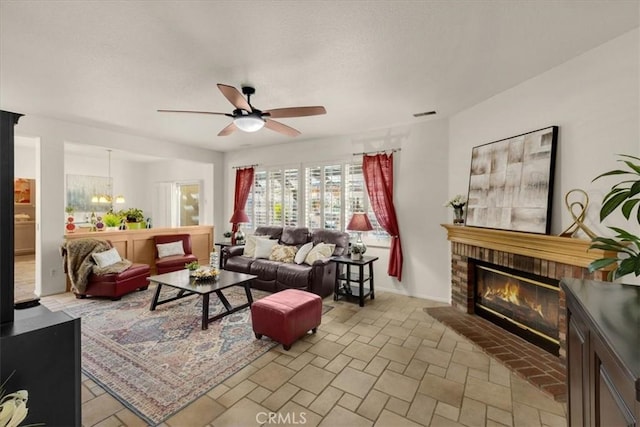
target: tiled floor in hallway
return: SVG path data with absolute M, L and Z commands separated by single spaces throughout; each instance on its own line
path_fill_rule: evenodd
M 165 421 L 164 426 L 175 427 L 276 425 L 333 426 L 543 426 L 566 426 L 566 406 L 555 401 L 519 377 L 464 338 L 436 321 L 423 311 L 423 307 L 443 305 L 426 300 L 377 291 L 375 299 L 362 308 L 355 304 L 326 298 L 324 303 L 335 307 L 324 315 L 318 332 L 298 342 L 287 353 L 279 345 Z M 146 423 L 85 376 L 82 385 L 82 417 L 84 426 L 138 426 Z M 53 310 L 60 309 L 73 295 L 65 294 L 43 298 L 43 302 Z

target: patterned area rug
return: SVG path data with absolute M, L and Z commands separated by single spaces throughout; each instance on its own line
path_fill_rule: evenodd
M 152 312 L 148 309 L 155 289 L 152 285 L 149 290 L 130 294 L 115 302 L 103 299 L 82 300 L 78 305 L 64 309 L 69 315 L 82 318 L 82 371 L 105 388 L 115 397 L 152 425 L 158 424 L 278 344 L 266 338 L 256 340 L 251 327 L 249 308 L 242 310 L 210 324 L 208 330 L 201 330 L 201 298 L 193 296 L 162 305 Z M 233 287 L 222 292 L 234 307 L 247 301 L 242 287 Z M 211 297 L 210 314 L 214 315 L 224 310 L 214 293 Z M 254 301 L 269 294 L 252 289 Z M 167 292 L 172 295 L 176 292 L 167 287 Z M 164 287 L 161 297 L 166 296 Z

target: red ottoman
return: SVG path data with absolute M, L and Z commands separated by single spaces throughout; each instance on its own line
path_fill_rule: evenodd
M 265 335 L 282 344 L 285 350 L 289 350 L 294 342 L 311 330 L 314 334 L 321 322 L 322 308 L 322 299 L 317 295 L 306 291 L 287 289 L 256 301 L 251 306 L 251 310 L 253 330 L 257 339 Z

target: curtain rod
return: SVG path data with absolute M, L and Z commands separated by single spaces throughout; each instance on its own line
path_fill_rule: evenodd
M 359 155 L 378 154 L 385 153 L 389 151 L 393 152 L 397 152 L 401 151 L 401 148 L 392 148 L 394 149 L 390 149 L 377 151 L 364 152 L 358 153 L 353 153 L 354 156 Z
M 254 167 L 259 166 L 259 164 L 251 164 L 251 165 L 233 166 L 232 169 L 240 169 Z

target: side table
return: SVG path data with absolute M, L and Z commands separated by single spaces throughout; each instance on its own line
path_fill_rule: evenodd
M 230 241 L 225 241 L 221 242 L 215 242 L 214 245 L 220 247 L 219 253 L 218 255 L 219 269 L 223 269 L 224 267 L 223 257 L 222 254 L 222 250 L 224 247 L 233 246 L 232 242 Z
M 379 259 L 378 257 L 370 256 L 362 256 L 362 260 L 353 260 L 348 256 L 336 256 L 329 259 L 335 263 L 337 268 L 334 295 L 334 300 L 338 300 L 341 296 L 346 298 L 351 297 L 358 298 L 360 307 L 364 306 L 365 298 L 370 296 L 371 300 L 375 299 L 374 288 L 374 277 L 373 262 Z M 364 270 L 365 266 L 368 266 L 368 275 Z M 344 264 L 346 267 L 344 273 L 341 268 Z M 368 281 L 368 288 L 364 287 Z M 358 286 L 351 286 L 354 282 Z

